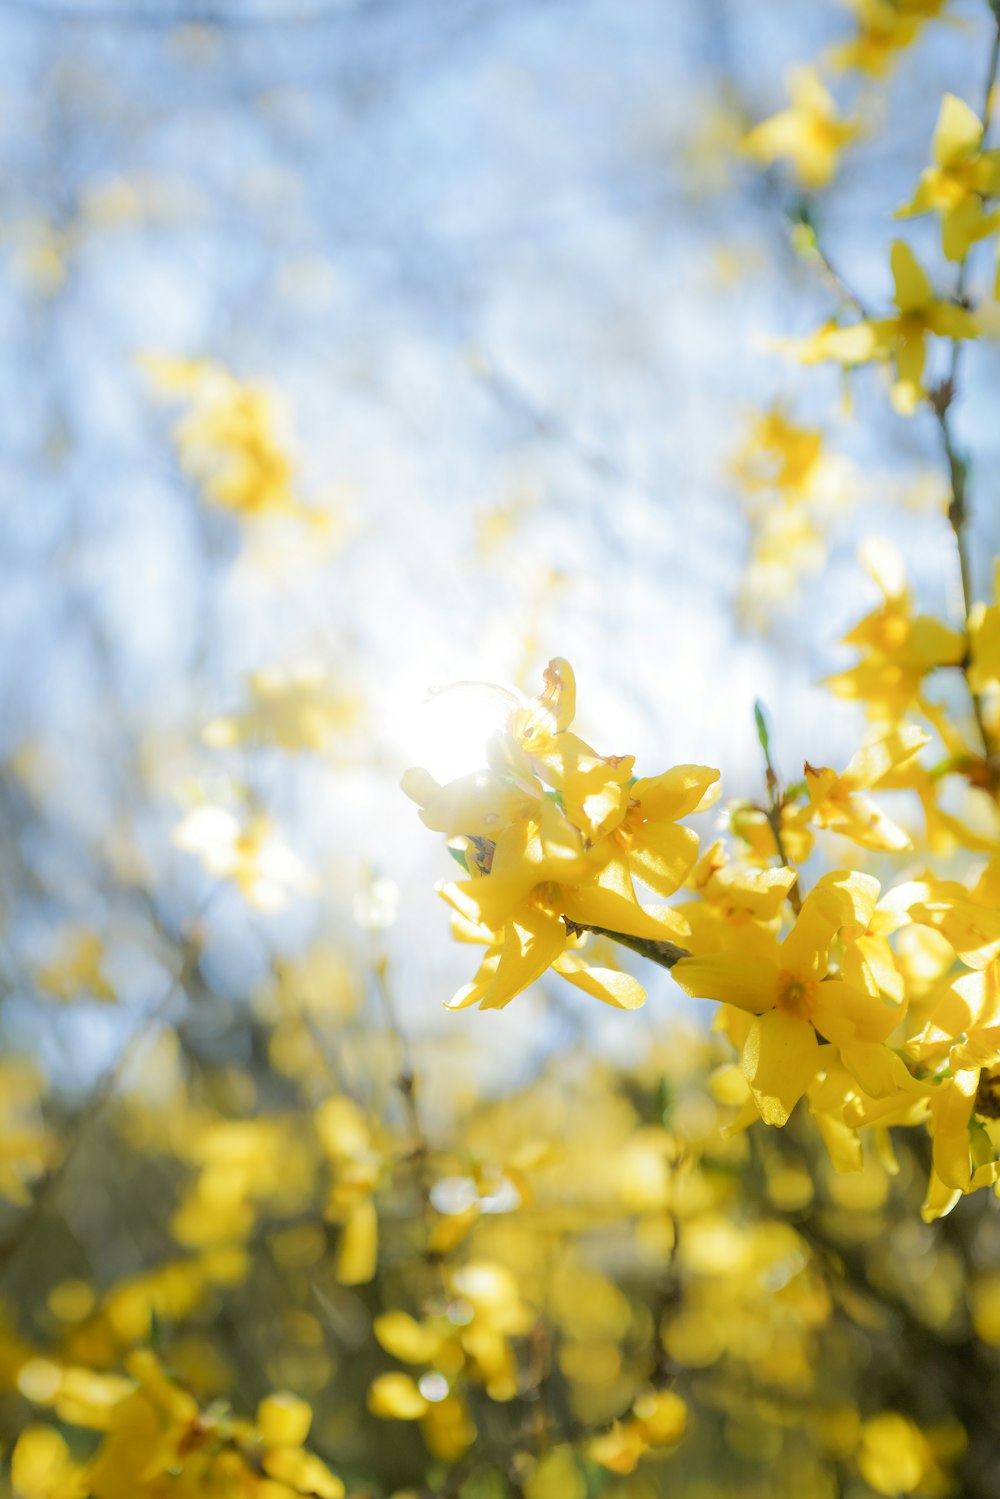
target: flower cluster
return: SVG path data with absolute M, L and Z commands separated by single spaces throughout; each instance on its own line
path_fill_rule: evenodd
M 575 714 L 575 680 L 567 661 L 550 661 L 540 695 L 511 709 L 506 726 L 488 745 L 487 768 L 441 786 L 424 770 L 410 770 L 402 787 L 420 806 L 425 825 L 460 841 L 459 858 L 469 878 L 441 885 L 440 892 L 454 910 L 458 935 L 488 948 L 476 977 L 450 1000 L 451 1007 L 501 1008 L 551 967 L 585 992 L 623 1010 L 642 1005 L 645 991 L 627 973 L 589 966 L 579 950 L 583 932 L 609 930 L 619 936 L 671 946 L 687 929 L 669 908 L 648 908 L 638 902 L 635 880 L 664 900 L 676 892 L 697 859 L 698 836 L 679 820 L 707 806 L 720 773 L 698 765 L 683 765 L 649 779 L 633 776 L 634 756 L 601 756 L 570 729 Z

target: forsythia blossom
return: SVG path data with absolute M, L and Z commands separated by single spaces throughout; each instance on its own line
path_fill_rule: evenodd
M 626 973 L 589 966 L 577 950 L 582 929 L 610 930 L 635 939 L 672 943 L 686 934 L 683 920 L 667 908 L 648 908 L 638 902 L 635 880 L 663 899 L 675 894 L 697 858 L 698 837 L 679 820 L 705 806 L 719 777 L 716 770 L 687 764 L 651 778 L 635 778 L 632 756 L 602 756 L 570 730 L 575 710 L 575 681 L 569 664 L 557 658 L 548 664 L 543 691 L 526 705 L 515 707 L 489 747 L 487 768 L 441 786 L 424 770 L 409 770 L 402 783 L 428 827 L 463 841 L 468 878 L 439 887 L 456 914 L 460 936 L 488 947 L 477 976 L 453 997 L 450 1007 L 501 1008 L 551 967 L 592 996 L 620 1008 L 635 1009 L 646 998 L 640 985 Z

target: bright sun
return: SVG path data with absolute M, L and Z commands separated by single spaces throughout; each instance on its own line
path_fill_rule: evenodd
M 488 738 L 503 726 L 511 709 L 521 705 L 522 700 L 516 690 L 498 683 L 465 680 L 429 690 L 412 715 L 406 740 L 411 749 L 411 763 L 425 767 L 438 781 L 445 782 L 481 768 L 485 763 L 485 749 Z

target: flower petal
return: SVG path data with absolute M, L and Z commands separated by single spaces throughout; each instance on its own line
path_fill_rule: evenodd
M 728 1003 L 758 1016 L 775 1004 L 779 969 L 767 960 L 739 953 L 719 952 L 679 960 L 671 970 L 675 980 L 684 991 L 692 997 L 716 1000 Z
M 694 865 L 698 852 L 698 837 L 692 829 L 669 822 L 644 824 L 634 833 L 629 854 L 634 875 L 659 896 L 666 898 L 674 894 Z
M 530 905 L 523 908 L 505 929 L 503 947 L 494 980 L 480 1001 L 480 1009 L 500 1009 L 541 976 L 564 951 L 568 940 L 566 928 L 559 915 Z
M 889 1006 L 867 992 L 841 979 L 827 979 L 818 984 L 812 1015 L 813 1022 L 818 1032 L 833 1043 L 845 1047 L 860 1042 L 877 1042 L 885 1040 L 898 1022 L 903 1012 L 899 1007 Z
M 807 1022 L 785 1011 L 773 1010 L 754 1019 L 743 1048 L 742 1067 L 764 1122 L 781 1127 L 785 1124 L 798 1101 L 805 1093 L 816 1075 L 820 1050 L 813 1027 Z
M 970 157 L 977 151 L 983 136 L 983 125 L 969 105 L 952 94 L 946 93 L 943 97 L 932 143 L 932 156 L 939 166 L 948 166 Z
M 829 948 L 836 931 L 845 926 L 857 926 L 862 933 L 870 923 L 879 891 L 878 882 L 869 876 L 847 871 L 835 871 L 821 879 L 806 898 L 794 926 L 781 945 L 782 966 L 795 975 L 805 977 L 822 977 L 827 971 Z
M 569 919 L 587 927 L 597 927 L 614 933 L 656 940 L 673 940 L 675 933 L 671 926 L 635 903 L 609 889 L 593 885 L 578 889 L 565 889 L 560 893 L 560 909 Z
M 632 799 L 639 802 L 643 816 L 651 821 L 676 820 L 702 809 L 708 792 L 719 780 L 719 770 L 699 765 L 679 765 L 656 777 L 641 778 L 634 783 L 631 789 Z
M 633 1010 L 640 1008 L 645 1002 L 646 993 L 642 986 L 632 975 L 613 969 L 590 967 L 578 954 L 566 952 L 552 966 L 563 978 L 593 997 L 618 1009 Z
M 930 281 L 910 248 L 904 241 L 893 241 L 890 253 L 890 262 L 895 285 L 895 301 L 901 312 L 909 312 L 924 306 L 933 299 L 933 291 Z

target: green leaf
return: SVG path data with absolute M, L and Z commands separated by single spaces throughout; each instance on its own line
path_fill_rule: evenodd
M 468 876 L 471 872 L 468 865 L 465 851 L 448 845 L 448 851 L 452 857 L 459 865 Z
M 760 700 L 755 700 L 753 709 L 757 735 L 765 756 L 769 756 L 769 730 L 764 707 Z
M 814 203 L 806 196 L 800 195 L 793 198 L 789 203 L 786 209 L 787 217 L 793 226 L 801 225 L 811 229 L 815 232 L 817 226 Z

